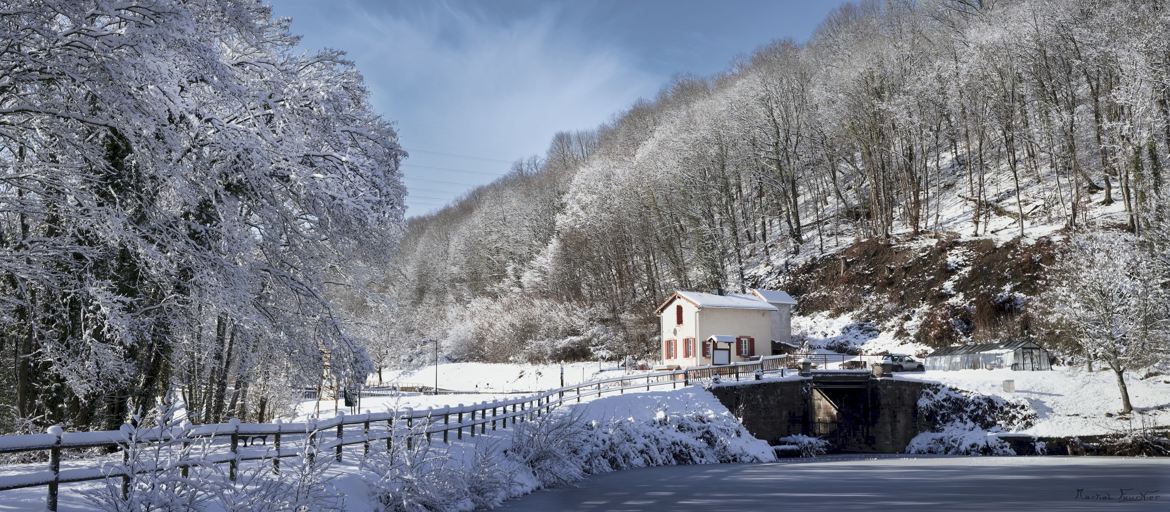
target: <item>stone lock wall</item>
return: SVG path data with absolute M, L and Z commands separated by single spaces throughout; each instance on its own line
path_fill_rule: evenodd
M 772 443 L 785 436 L 799 434 L 821 437 L 830 441 L 833 451 L 863 453 L 900 453 L 920 430 L 917 405 L 924 386 L 919 382 L 872 378 L 860 382 L 855 379 L 850 383 L 835 382 L 829 379 L 807 378 L 806 379 L 726 385 L 714 388 L 712 392 L 743 424 L 754 436 Z

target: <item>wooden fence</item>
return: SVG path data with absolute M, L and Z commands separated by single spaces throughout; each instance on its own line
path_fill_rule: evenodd
M 189 467 L 208 464 L 229 464 L 229 479 L 235 480 L 240 462 L 270 459 L 275 473 L 280 471 L 280 459 L 302 455 L 298 448 L 281 445 L 291 439 L 306 440 L 322 453 L 332 452 L 337 461 L 342 461 L 344 447 L 362 445 L 362 456 L 369 454 L 371 444 L 385 442 L 388 449 L 397 437 L 410 445 L 417 438 L 431 443 L 438 437 L 445 443 L 501 429 L 548 414 L 558 406 L 631 390 L 646 391 L 656 388 L 686 386 L 703 379 L 753 379 L 757 375 L 794 368 L 796 359 L 804 357 L 829 363 L 829 356 L 792 354 L 721 366 L 711 366 L 624 376 L 586 382 L 513 399 L 417 410 L 408 408 L 380 413 L 340 414 L 334 418 L 304 422 L 249 424 L 233 420 L 222 424 L 184 425 L 177 429 L 137 428 L 127 425 L 118 431 L 65 432 L 56 425 L 41 434 L 0 436 L 0 453 L 48 452 L 48 464 L 45 469 L 0 477 L 0 491 L 43 486 L 48 488 L 47 509 L 56 511 L 60 484 L 121 478 L 123 495 L 128 494 L 134 474 L 126 469 L 129 454 L 124 448 L 129 444 L 169 443 L 182 445 L 178 465 L 184 478 Z M 61 469 L 62 449 L 119 448 L 123 455 L 123 467 L 107 463 L 85 468 Z M 217 451 L 191 456 L 190 447 L 201 442 Z M 247 446 L 263 439 L 264 447 Z

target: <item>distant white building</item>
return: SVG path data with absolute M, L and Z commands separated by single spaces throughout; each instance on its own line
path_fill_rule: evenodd
M 773 342 L 791 343 L 791 313 L 796 301 L 784 291 L 753 289 L 750 294 L 719 295 L 692 291 L 677 291 L 656 310 L 660 320 L 663 363 L 669 366 L 688 367 L 742 361 L 754 356 L 771 355 Z

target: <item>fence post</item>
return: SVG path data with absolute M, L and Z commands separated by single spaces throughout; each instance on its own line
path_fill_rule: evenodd
M 308 430 L 308 434 L 306 450 L 308 457 L 308 465 L 311 466 L 315 463 L 315 457 L 317 449 L 316 444 L 317 427 L 316 422 L 316 416 L 310 416 L 309 420 L 306 424 L 306 429 Z
M 413 447 L 413 408 L 406 408 L 407 415 L 406 419 L 407 423 L 407 428 L 408 430 L 406 438 L 406 447 L 409 452 Z
M 391 452 L 392 448 L 394 428 L 394 419 L 397 415 L 398 411 L 394 409 L 387 420 L 387 435 L 386 440 L 387 452 Z
M 464 413 L 464 404 L 459 402 L 458 406 L 459 410 L 458 415 L 457 439 L 462 440 L 463 438 L 463 425 L 464 421 L 463 417 Z
M 273 458 L 273 469 L 274 473 L 279 474 L 281 439 L 282 421 L 279 417 L 274 420 L 276 426 L 276 431 L 274 435 L 274 445 L 275 455 Z
M 58 498 L 60 474 L 60 466 L 61 450 L 63 430 L 59 425 L 49 426 L 46 432 L 54 436 L 54 443 L 50 451 L 49 468 L 52 473 L 52 481 L 48 484 L 47 509 L 52 512 L 56 512 L 58 508 Z
M 238 462 L 239 427 L 240 423 L 238 419 L 233 417 L 229 421 L 229 423 L 232 427 L 231 442 L 230 447 L 232 455 L 232 458 L 229 464 L 229 479 L 234 482 L 237 478 Z
M 369 452 L 370 448 L 370 438 L 369 434 L 370 428 L 370 411 L 366 409 L 365 418 L 363 425 L 363 436 L 364 440 L 363 445 L 363 457 L 368 457 Z
M 492 429 L 493 431 L 497 430 L 497 415 L 498 417 L 497 409 L 498 409 L 497 405 L 497 401 L 493 400 L 492 405 Z
M 425 425 L 425 435 L 427 443 L 430 444 L 432 441 L 432 435 L 431 426 L 433 422 L 433 409 L 428 406 Z
M 600 381 L 597 385 L 598 397 L 601 397 L 602 394 L 601 387 Z
M 449 410 L 445 410 L 443 422 L 444 422 L 443 439 L 443 443 L 448 444 L 449 442 L 449 421 L 450 417 Z
M 123 474 L 121 478 L 121 486 L 122 498 L 125 500 L 129 498 L 130 480 L 131 476 L 126 472 L 129 468 L 129 450 L 137 448 L 136 443 L 136 435 L 134 431 L 136 428 L 136 422 L 123 424 L 120 428 L 120 431 L 126 439 L 127 446 L 123 453 Z
M 481 419 L 480 428 L 480 433 L 481 435 L 486 433 L 487 425 L 486 413 L 487 413 L 487 402 L 481 402 L 481 411 L 480 415 Z
M 619 394 L 624 394 L 625 381 L 624 378 L 619 380 Z
M 580 404 L 581 398 L 581 387 L 579 386 L 577 387 L 576 388 L 576 402 Z
M 647 381 L 647 391 L 650 391 L 651 385 L 651 379 L 648 375 L 646 379 Z
M 735 376 L 735 380 L 737 381 L 741 380 L 739 378 L 740 371 L 739 373 L 739 368 L 738 364 L 735 364 L 734 366 Z
M 189 474 L 189 465 L 183 462 L 187 457 L 190 451 L 190 438 L 189 436 L 192 425 L 188 419 L 185 419 L 181 422 L 180 427 L 182 432 L 183 440 L 181 445 L 180 458 L 180 476 L 183 478 L 187 478 Z
M 335 459 L 338 463 L 342 461 L 342 453 L 344 434 L 344 429 L 345 413 L 343 409 L 337 413 L 336 419 L 338 422 L 336 429 L 336 439 L 337 443 L 335 449 Z
M 525 401 L 526 402 L 521 402 L 520 407 L 522 420 L 527 422 L 527 402 Z
M 683 371 L 684 381 L 684 387 L 689 386 L 689 373 L 688 369 Z
M 512 426 L 515 426 L 517 421 L 517 414 L 516 416 L 517 409 L 517 405 L 514 401 L 514 403 L 512 403 L 512 411 L 511 422 Z

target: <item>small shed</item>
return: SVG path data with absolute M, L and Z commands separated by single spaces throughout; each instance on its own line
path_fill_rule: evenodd
M 790 341 L 771 340 L 771 351 L 772 355 L 782 355 L 799 353 L 801 350 L 801 345 Z
M 1022 371 L 1051 370 L 1049 352 L 1036 343 L 1029 341 L 1005 341 L 1005 342 L 950 346 L 937 349 L 925 359 L 926 370 L 1000 369 L 1008 369 Z

